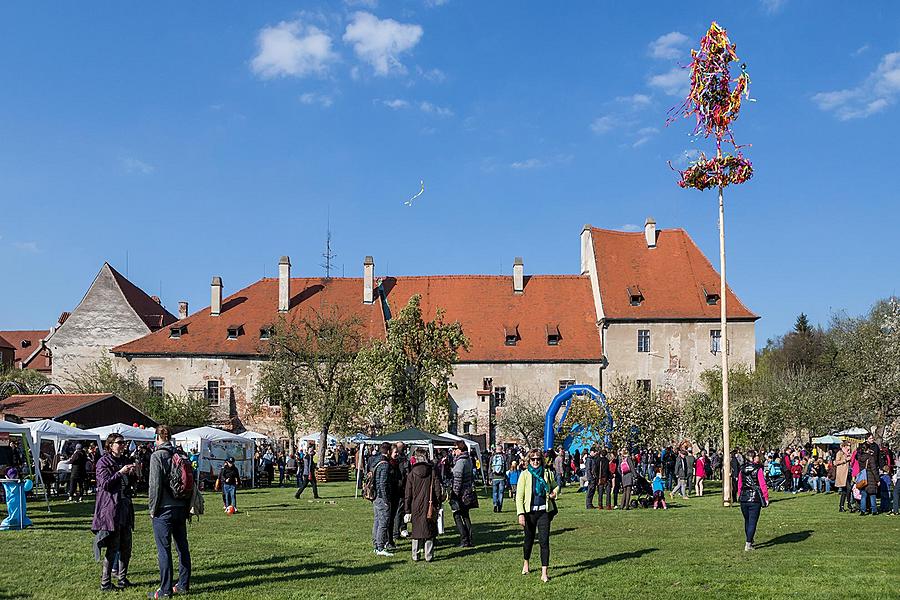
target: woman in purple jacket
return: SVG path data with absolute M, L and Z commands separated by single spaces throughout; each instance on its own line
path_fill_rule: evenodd
M 738 478 L 738 498 L 744 519 L 746 539 L 745 546 L 745 551 L 753 550 L 754 537 L 761 509 L 768 505 L 768 491 L 759 455 L 753 450 L 746 452 L 744 464 L 741 468 Z
M 116 589 L 111 582 L 112 571 L 117 569 L 118 588 L 124 588 L 132 585 L 127 578 L 127 571 L 132 549 L 132 534 L 134 526 L 134 511 L 130 497 L 125 492 L 129 484 L 128 478 L 135 470 L 134 464 L 126 464 L 123 454 L 125 449 L 125 439 L 119 434 L 113 433 L 108 436 L 105 444 L 106 452 L 96 464 L 96 476 L 97 486 L 94 516 L 91 529 L 95 535 L 94 547 L 96 560 L 100 560 L 101 547 L 106 549 L 105 557 L 102 562 L 100 591 L 112 591 Z

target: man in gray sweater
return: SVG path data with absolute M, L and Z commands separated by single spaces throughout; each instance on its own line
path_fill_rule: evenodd
M 148 594 L 148 598 L 166 598 L 179 593 L 185 593 L 189 590 L 191 562 L 187 536 L 187 521 L 189 514 L 189 500 L 182 500 L 175 498 L 170 488 L 169 477 L 171 469 L 172 456 L 175 452 L 168 426 L 161 425 L 156 428 L 155 450 L 150 459 L 149 486 L 149 500 L 148 505 L 157 549 L 160 574 L 160 587 L 155 591 Z M 177 585 L 172 584 L 173 577 L 171 544 L 173 539 L 177 548 L 179 561 L 179 579 Z

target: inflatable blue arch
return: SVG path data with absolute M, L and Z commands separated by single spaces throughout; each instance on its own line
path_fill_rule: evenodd
M 572 400 L 576 396 L 589 396 L 600 405 L 606 413 L 605 428 L 603 435 L 604 446 L 610 447 L 611 443 L 610 437 L 614 425 L 611 413 L 606 402 L 605 395 L 591 385 L 577 384 L 568 387 L 556 395 L 548 407 L 545 418 L 544 433 L 544 451 L 553 448 L 555 437 L 560 431 L 566 419 Z M 573 435 L 569 435 L 563 443 L 563 447 L 569 451 L 573 440 Z M 573 433 L 578 433 L 584 427 L 578 423 L 572 427 Z M 565 409 L 557 424 L 556 417 L 565 404 Z

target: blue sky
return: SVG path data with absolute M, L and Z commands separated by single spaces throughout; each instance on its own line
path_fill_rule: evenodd
M 752 182 L 726 190 L 729 282 L 758 315 L 758 342 L 787 330 L 801 310 L 822 323 L 836 310 L 863 313 L 876 299 L 897 292 L 900 252 L 895 234 L 897 147 L 900 119 L 900 4 L 819 3 L 812 0 L 673 3 L 381 1 L 337 3 L 3 3 L 0 15 L 0 328 L 49 327 L 61 311 L 74 309 L 105 259 L 130 277 L 174 312 L 184 298 L 195 309 L 208 304 L 210 276 L 222 275 L 227 294 L 276 271 L 278 256 L 289 253 L 297 275 L 318 275 L 329 213 L 338 274 L 361 275 L 363 256 L 373 254 L 378 274 L 510 273 L 513 257 L 522 254 L 529 273 L 575 273 L 579 268 L 579 233 L 583 224 L 631 230 L 652 214 L 660 227 L 684 227 L 717 265 L 716 194 L 679 189 L 668 165 L 710 145 L 690 137 L 690 121 L 665 125 L 667 110 L 681 101 L 688 53 L 714 18 L 727 28 L 752 78 L 751 95 L 734 130 L 757 169 Z M 421 179 L 427 188 L 410 209 L 403 202 L 418 191 Z

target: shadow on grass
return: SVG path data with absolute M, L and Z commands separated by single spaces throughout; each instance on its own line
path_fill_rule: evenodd
M 764 548 L 783 544 L 798 543 L 804 542 L 812 536 L 813 532 L 812 530 L 804 530 L 796 532 L 784 534 L 755 546 L 755 548 Z
M 440 549 L 456 549 L 445 557 L 452 558 L 459 556 L 488 553 L 506 548 L 518 547 L 522 545 L 524 539 L 521 527 L 517 524 L 507 523 L 478 523 L 473 526 L 473 540 L 476 545 L 472 548 L 460 548 L 447 537 L 439 538 L 436 547 Z M 551 528 L 551 537 L 570 532 L 575 531 L 575 528 L 561 528 L 555 529 Z
M 657 548 L 645 548 L 635 551 L 618 553 L 613 555 L 586 560 L 576 564 L 559 568 L 559 575 L 571 575 L 592 569 L 600 567 L 607 564 L 639 558 L 645 555 L 658 550 Z

